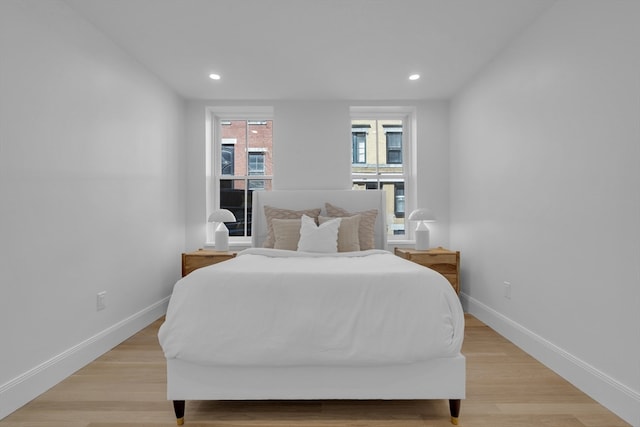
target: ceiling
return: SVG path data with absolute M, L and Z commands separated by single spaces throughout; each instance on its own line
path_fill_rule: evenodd
M 451 97 L 502 50 L 515 37 L 551 5 L 554 0 L 65 0 L 68 4 L 183 97 L 191 99 L 255 100 L 292 99 L 403 100 Z M 407 79 L 411 73 L 419 73 L 422 77 L 414 82 Z M 223 77 L 215 82 L 207 76 L 216 72 Z

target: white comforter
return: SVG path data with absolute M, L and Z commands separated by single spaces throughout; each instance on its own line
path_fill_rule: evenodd
M 273 366 L 298 365 L 350 365 L 401 364 L 454 355 L 460 352 L 463 338 L 464 318 L 460 302 L 448 281 L 437 272 L 402 259 L 388 252 L 376 250 L 325 255 L 268 249 L 251 249 L 240 252 L 235 259 L 196 270 L 176 283 L 165 320 L 159 331 L 159 340 L 166 357 L 207 365 L 250 365 Z

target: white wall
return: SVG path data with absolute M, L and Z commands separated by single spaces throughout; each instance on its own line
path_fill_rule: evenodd
M 351 125 L 349 117 L 349 105 L 343 102 L 313 101 L 280 101 L 275 109 L 274 126 L 274 174 L 273 185 L 276 190 L 311 189 L 350 189 L 351 147 L 349 143 L 351 136 Z
M 447 246 L 449 242 L 448 226 L 449 206 L 448 149 L 449 127 L 448 114 L 449 104 L 445 101 L 388 101 L 367 102 L 298 100 L 248 101 L 188 101 L 187 110 L 187 162 L 189 166 L 187 176 L 187 250 L 195 250 L 203 246 L 206 240 L 206 145 L 208 136 L 206 107 L 271 106 L 274 111 L 274 189 L 282 190 L 295 189 L 347 189 L 351 187 L 350 179 L 351 137 L 350 106 L 399 106 L 415 108 L 417 125 L 417 152 L 414 158 L 420 187 L 416 197 L 418 206 L 428 206 L 436 212 L 439 221 L 431 226 L 431 244 Z
M 640 425 L 640 191 L 640 48 L 640 3 L 636 1 L 560 0 L 504 52 L 452 103 L 451 243 L 463 253 L 462 289 L 468 309 L 636 426 Z M 512 282 L 511 300 L 503 297 L 503 281 Z
M 180 274 L 180 253 L 184 247 L 184 102 L 61 1 L 2 0 L 0 4 L 0 341 L 0 419 L 4 416 L 162 314 L 171 288 Z M 107 309 L 96 311 L 96 292 L 107 291 Z

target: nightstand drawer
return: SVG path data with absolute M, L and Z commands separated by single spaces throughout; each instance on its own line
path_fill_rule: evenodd
M 231 259 L 236 256 L 236 252 L 227 252 L 204 250 L 199 250 L 194 252 L 182 254 L 182 275 L 183 277 L 195 270 L 203 267 L 211 265 Z
M 457 293 L 458 289 L 458 278 L 457 274 L 446 274 L 441 273 L 451 284 L 456 291 Z
M 417 254 L 412 254 L 411 259 L 412 261 L 422 265 L 430 267 L 437 265 L 443 268 L 451 268 L 451 272 L 454 273 L 457 271 L 457 257 L 455 253 L 450 254 L 436 253 L 432 254 L 428 253 L 421 253 Z
M 439 247 L 434 249 L 424 250 L 406 249 L 396 248 L 394 252 L 398 256 L 436 271 L 444 276 L 450 283 L 458 294 L 460 290 L 459 280 L 460 258 L 460 253 L 452 251 Z

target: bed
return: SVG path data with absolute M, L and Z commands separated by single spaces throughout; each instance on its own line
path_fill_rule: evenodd
M 159 330 L 159 339 L 167 361 L 167 397 L 173 402 L 178 425 L 183 424 L 185 401 L 189 400 L 448 399 L 452 423 L 457 425 L 461 399 L 465 399 L 465 358 L 460 352 L 464 331 L 464 317 L 458 298 L 446 279 L 434 271 L 386 252 L 385 196 L 383 191 L 254 191 L 252 210 L 253 225 L 252 248 L 241 252 L 232 260 L 196 270 L 176 283 L 165 321 Z M 347 248 L 356 239 L 362 250 L 331 253 L 292 250 L 282 247 L 291 237 L 281 231 L 293 227 L 294 218 L 280 218 L 268 210 L 275 208 L 278 212 L 320 210 L 318 219 L 327 224 L 323 231 L 340 226 L 340 240 L 349 230 L 350 240 L 337 242 Z M 370 229 L 363 235 L 362 220 L 366 215 Z M 355 238 L 351 221 L 357 220 Z M 336 215 L 344 218 L 335 223 Z

